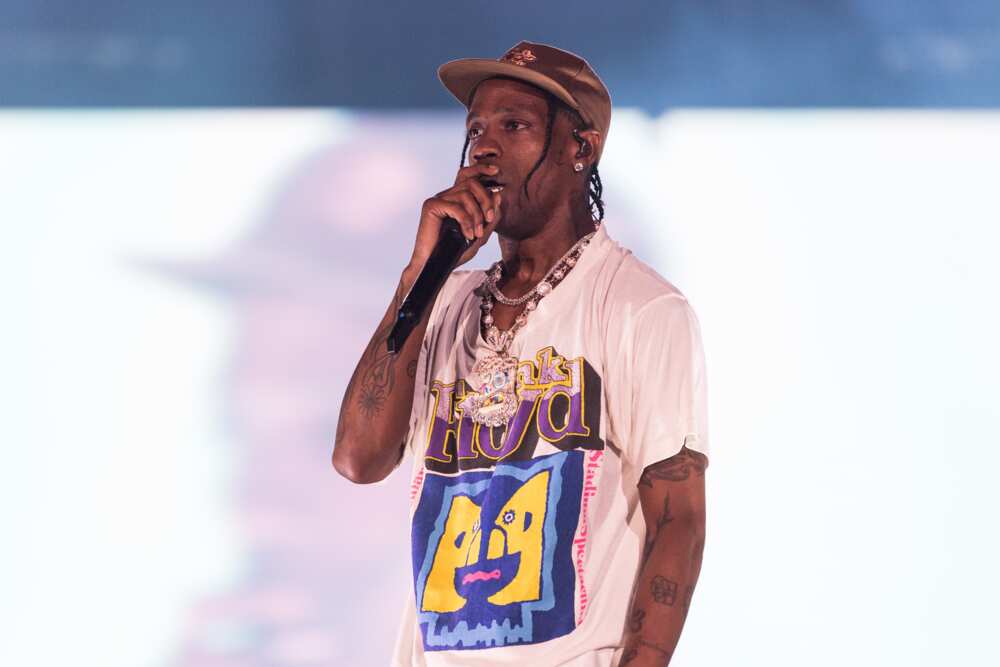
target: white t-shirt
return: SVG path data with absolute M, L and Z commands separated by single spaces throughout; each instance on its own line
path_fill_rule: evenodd
M 518 359 L 518 411 L 505 427 L 479 427 L 458 407 L 477 356 L 489 351 L 480 334 L 480 297 L 473 292 L 484 280 L 484 271 L 454 271 L 443 287 L 432 310 L 419 359 L 407 448 L 414 458 L 410 501 L 413 587 L 408 593 L 392 664 L 410 666 L 494 665 L 604 667 L 617 662 L 646 530 L 636 487 L 642 468 L 676 454 L 684 444 L 708 455 L 705 364 L 698 321 L 688 301 L 675 287 L 609 237 L 603 224 L 566 278 L 542 300 L 515 337 L 509 352 Z

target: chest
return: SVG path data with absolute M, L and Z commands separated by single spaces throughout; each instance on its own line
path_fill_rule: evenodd
M 494 323 L 500 330 L 509 330 L 513 324 L 516 317 L 525 310 L 525 305 L 523 304 L 516 306 L 510 306 L 494 301 L 492 312 Z M 482 319 L 480 316 L 480 326 L 485 336 L 485 327 L 482 327 Z

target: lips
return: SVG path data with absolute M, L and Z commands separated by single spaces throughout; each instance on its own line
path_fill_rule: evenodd
M 479 179 L 481 184 L 488 190 L 494 193 L 502 191 L 504 188 L 504 184 L 498 182 L 492 179 L 483 178 Z
M 463 585 L 470 582 L 481 581 L 486 581 L 494 579 L 499 579 L 501 574 L 499 569 L 495 569 L 490 571 L 478 571 L 466 574 L 461 581 Z

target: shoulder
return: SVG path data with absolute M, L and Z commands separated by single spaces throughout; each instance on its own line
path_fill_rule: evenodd
M 468 304 L 475 290 L 482 282 L 485 275 L 484 270 L 469 270 L 464 269 L 453 271 L 448 277 L 438 293 L 431 312 L 429 327 L 433 328 L 435 323 L 451 317 L 457 317 Z
M 607 257 L 604 286 L 604 299 L 607 306 L 607 316 L 622 323 L 640 317 L 647 319 L 651 316 L 660 318 L 668 316 L 686 317 L 694 313 L 686 296 L 677 286 L 635 255 L 628 249 L 613 241 Z
M 452 272 L 447 279 L 440 292 L 440 296 L 449 301 L 456 300 L 462 301 L 469 297 L 474 290 L 481 284 L 485 276 L 484 270 L 460 269 Z

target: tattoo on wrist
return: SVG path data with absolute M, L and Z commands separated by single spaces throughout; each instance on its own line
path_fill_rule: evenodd
M 704 454 L 689 449 L 684 445 L 678 454 L 674 456 L 646 467 L 639 480 L 639 485 L 652 487 L 654 481 L 684 481 L 690 478 L 693 471 L 697 476 L 703 476 L 708 464 L 707 458 Z
M 676 600 L 677 590 L 677 583 L 660 575 L 657 575 L 652 578 L 650 586 L 651 593 L 655 602 L 668 606 L 673 606 Z

